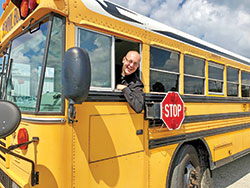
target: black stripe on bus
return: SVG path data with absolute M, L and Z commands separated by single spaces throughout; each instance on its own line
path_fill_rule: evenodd
M 187 103 L 250 103 L 250 99 L 246 98 L 232 97 L 221 97 L 203 96 L 183 95 L 181 95 L 182 100 Z M 145 102 L 160 102 L 164 99 L 165 95 L 166 94 L 156 94 L 149 93 L 145 94 Z
M 207 51 L 214 53 L 218 55 L 223 56 L 230 59 L 243 63 L 247 65 L 250 65 L 250 63 L 249 62 L 236 57 L 226 53 L 220 51 L 207 46 L 192 40 L 176 34 L 171 32 L 166 31 L 152 30 L 153 31 L 169 37 L 180 41 L 191 45 Z
M 192 123 L 197 122 L 210 121 L 219 120 L 230 119 L 235 118 L 248 117 L 250 116 L 250 112 L 237 112 L 235 113 L 224 113 L 214 114 L 200 115 L 186 116 L 183 123 Z
M 242 151 L 226 158 L 219 160 L 220 161 L 213 162 L 213 164 L 211 168 L 211 170 L 215 170 L 214 169 L 222 166 L 233 161 L 246 155 L 250 153 L 250 148 L 247 149 Z
M 203 122 L 208 121 L 223 120 L 235 118 L 239 118 L 248 117 L 250 116 L 250 112 L 237 112 L 235 113 L 227 113 L 211 114 L 201 115 L 185 116 L 185 118 L 182 124 L 191 123 Z M 161 119 L 149 119 L 150 124 L 152 124 L 154 126 L 160 126 L 164 123 L 163 122 Z
M 245 123 L 247 124 L 243 124 L 227 127 L 219 128 L 210 130 L 202 131 L 197 132 L 193 133 L 184 134 L 176 136 L 166 137 L 158 139 L 149 140 L 149 148 L 151 149 L 155 148 L 169 145 L 193 140 L 204 137 L 212 136 L 225 133 L 236 131 L 244 129 L 250 128 L 250 123 Z
M 245 98 L 229 97 L 220 97 L 200 96 L 180 95 L 182 98 L 184 102 L 189 103 L 250 103 L 250 99 Z M 126 102 L 126 100 L 122 92 L 102 91 L 90 91 L 86 101 L 87 102 Z M 161 102 L 165 96 L 165 94 L 154 94 L 148 93 L 146 94 L 145 95 L 145 102 Z

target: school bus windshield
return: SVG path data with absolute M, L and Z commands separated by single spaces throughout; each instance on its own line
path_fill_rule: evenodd
M 61 111 L 61 73 L 62 51 L 58 46 L 62 46 L 62 34 L 61 30 L 62 24 L 62 20 L 56 17 L 40 22 L 27 32 L 12 41 L 10 47 L 8 59 L 5 64 L 5 72 L 3 75 L 8 81 L 3 83 L 2 92 L 2 97 L 17 104 L 18 107 L 23 111 L 34 112 L 43 111 L 48 112 Z M 52 26 L 52 28 L 50 32 L 50 26 Z M 51 35 L 47 33 L 52 32 Z M 43 67 L 47 64 L 46 68 Z M 56 48 L 53 46 L 57 45 Z

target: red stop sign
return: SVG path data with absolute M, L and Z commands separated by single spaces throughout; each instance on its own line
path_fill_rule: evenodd
M 165 97 L 161 103 L 161 118 L 169 130 L 172 130 L 179 129 L 184 119 L 184 103 L 180 96 L 178 92 L 168 92 Z

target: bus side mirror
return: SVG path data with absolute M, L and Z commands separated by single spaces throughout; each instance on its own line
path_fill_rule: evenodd
M 8 101 L 0 100 L 0 138 L 3 138 L 8 136 L 14 132 L 17 128 L 18 127 L 21 120 L 21 112 L 17 106 L 13 103 Z
M 72 101 L 76 104 L 80 104 L 84 101 L 85 101 L 88 95 L 90 86 L 91 78 L 91 68 L 90 63 L 89 56 L 86 50 L 78 47 L 74 47 L 72 48 L 71 48 L 65 53 L 64 58 L 62 70 L 62 91 L 64 96 L 68 99 Z

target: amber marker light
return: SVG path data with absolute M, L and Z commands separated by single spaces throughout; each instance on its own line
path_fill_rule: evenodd
M 20 11 L 22 17 L 24 18 L 27 17 L 29 11 L 28 4 L 28 0 L 23 0 L 21 4 L 20 9 L 21 13 Z
M 30 14 L 37 6 L 38 5 L 36 0 L 29 0 L 29 6 Z
M 39 1 L 35 0 L 11 0 L 14 5 L 18 8 L 20 13 L 21 19 L 25 19 L 29 14 L 33 12 L 38 5 Z

